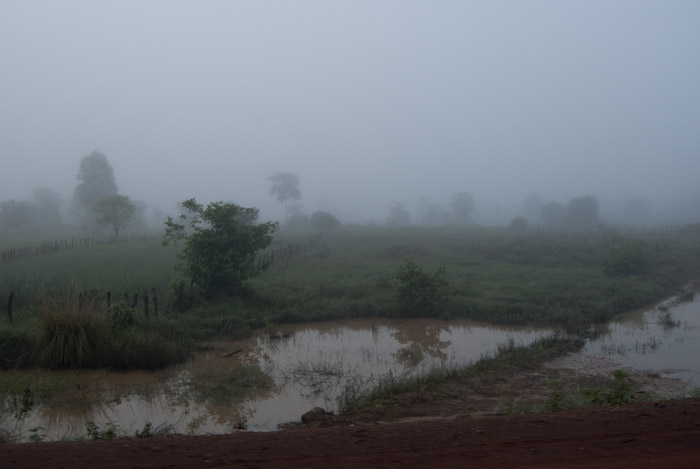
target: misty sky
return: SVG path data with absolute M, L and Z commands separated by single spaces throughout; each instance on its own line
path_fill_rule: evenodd
M 0 199 L 29 198 L 34 187 L 48 185 L 71 197 L 80 159 L 95 150 L 105 154 L 113 166 L 120 192 L 170 212 L 176 202 L 195 196 L 201 201 L 224 200 L 261 208 L 263 218 L 282 218 L 282 207 L 269 196 L 268 175 L 288 170 L 300 175 L 304 211 L 330 210 L 346 221 L 383 220 L 390 206 L 401 200 L 412 206 L 421 195 L 445 204 L 452 192 L 472 191 L 483 221 L 489 209 L 520 204 L 529 193 L 538 192 L 544 201 L 594 193 L 603 203 L 643 194 L 654 201 L 690 200 L 700 195 L 700 2 L 692 0 L 480 1 L 349 0 L 345 1 L 24 1 L 0 0 Z

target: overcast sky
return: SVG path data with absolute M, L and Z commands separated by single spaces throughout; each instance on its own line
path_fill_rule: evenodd
M 265 218 L 282 218 L 282 208 L 269 195 L 268 175 L 286 170 L 300 175 L 304 211 L 329 210 L 349 221 L 383 217 L 396 201 L 414 205 L 420 195 L 445 203 L 453 192 L 472 191 L 484 221 L 488 210 L 519 204 L 530 192 L 538 192 L 544 201 L 594 193 L 603 202 L 644 195 L 653 200 L 692 200 L 700 191 L 700 2 L 692 0 L 472 1 L 349 0 L 345 1 L 24 1 L 0 0 L 0 199 L 29 198 L 34 187 L 48 185 L 71 197 L 80 159 L 97 149 L 109 158 L 121 193 L 170 211 L 176 202 L 195 196 L 201 201 L 224 200 L 261 208 Z

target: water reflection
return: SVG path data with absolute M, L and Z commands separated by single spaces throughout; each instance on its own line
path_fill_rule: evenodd
M 345 386 L 357 379 L 370 382 L 390 373 L 396 376 L 421 374 L 434 367 L 463 365 L 496 352 L 499 345 L 512 341 L 525 345 L 552 332 L 547 330 L 495 327 L 466 321 L 406 320 L 400 321 L 356 320 L 347 322 L 281 326 L 261 331 L 246 341 L 216 343 L 181 367 L 161 373 L 79 374 L 79 380 L 97 380 L 100 384 L 89 387 L 92 391 L 62 397 L 59 404 L 48 402 L 30 411 L 23 423 L 23 439 L 28 437 L 27 429 L 39 426 L 46 428 L 47 440 L 85 436 L 85 422 L 94 422 L 100 429 L 114 424 L 119 434 L 132 436 L 149 424 L 156 428 L 167 426 L 178 433 L 193 434 L 226 433 L 242 427 L 258 431 L 276 430 L 281 423 L 298 421 L 303 413 L 317 405 L 331 411 L 337 410 L 337 400 Z

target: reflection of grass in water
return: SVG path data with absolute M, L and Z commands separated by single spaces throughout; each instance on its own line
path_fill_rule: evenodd
M 671 313 L 665 310 L 662 315 L 657 319 L 657 324 L 661 326 L 666 333 L 672 329 L 680 326 L 681 322 L 673 319 Z
M 104 380 L 106 373 L 93 373 L 87 374 L 72 371 L 62 372 L 49 372 L 36 370 L 26 371 L 6 371 L 0 374 L 0 394 L 7 397 L 18 396 L 30 393 L 36 402 L 47 405 L 83 409 L 87 406 L 100 405 L 109 398 L 106 394 L 108 390 Z
M 635 352 L 644 354 L 655 351 L 661 345 L 661 341 L 656 339 L 656 337 L 649 337 L 643 342 L 637 341 L 635 345 Z
M 194 377 L 191 381 L 191 390 L 194 394 L 195 400 L 213 405 L 226 405 L 270 391 L 274 384 L 273 379 L 260 370 L 258 366 L 243 364 L 233 368 L 229 373 L 221 374 L 205 373 Z
M 318 396 L 326 393 L 339 385 L 347 373 L 341 362 L 332 362 L 328 360 L 322 360 L 320 361 L 304 361 L 288 367 L 282 371 L 282 377 L 285 382 L 292 381 L 305 388 L 310 390 L 312 396 Z

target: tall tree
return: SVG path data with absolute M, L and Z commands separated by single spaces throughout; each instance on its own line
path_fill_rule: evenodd
M 418 200 L 422 221 L 423 225 L 435 225 L 439 223 L 440 219 L 440 215 L 442 211 L 441 205 L 433 201 L 429 198 L 425 196 L 421 196 Z
M 387 225 L 392 226 L 407 226 L 411 224 L 411 216 L 403 202 L 399 202 L 392 206 L 386 221 Z
M 451 199 L 451 204 L 456 224 L 468 224 L 472 223 L 475 209 L 473 195 L 467 192 L 458 192 L 453 195 Z
M 97 223 L 108 226 L 114 230 L 115 238 L 118 238 L 119 232 L 124 227 L 133 220 L 137 210 L 137 205 L 131 202 L 129 196 L 119 195 L 113 195 L 102 199 L 97 204 L 95 208 L 97 215 Z
M 599 204 L 595 196 L 591 195 L 587 195 L 571 198 L 566 208 L 568 221 L 572 229 L 584 229 L 593 228 L 599 225 L 600 221 L 598 214 L 599 212 Z
M 38 187 L 33 192 L 33 199 L 35 223 L 42 226 L 55 226 L 61 224 L 61 197 L 59 193 L 47 187 Z
M 0 203 L 0 226 L 4 228 L 22 228 L 30 225 L 32 221 L 33 206 L 27 201 L 18 201 L 10 199 Z
M 72 204 L 72 210 L 78 222 L 86 229 L 92 229 L 97 223 L 95 208 L 99 201 L 106 198 L 117 194 L 117 189 L 112 168 L 105 155 L 97 151 L 81 159 L 79 172 L 77 176 L 79 183 L 75 188 Z
M 545 227 L 552 229 L 560 229 L 564 227 L 566 223 L 567 211 L 565 206 L 558 202 L 552 201 L 541 206 L 541 218 Z
M 300 200 L 301 194 L 299 187 L 299 179 L 298 175 L 291 173 L 278 173 L 267 178 L 272 182 L 272 187 L 270 191 L 271 196 L 275 195 L 278 201 L 284 204 L 285 214 L 285 223 L 287 222 L 289 214 L 288 203 L 289 200 Z

